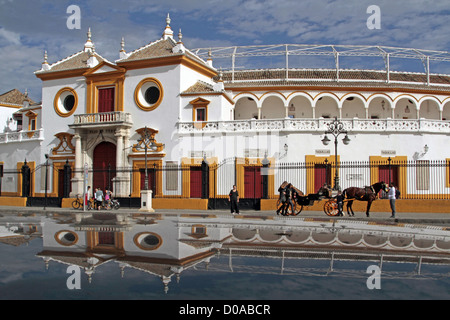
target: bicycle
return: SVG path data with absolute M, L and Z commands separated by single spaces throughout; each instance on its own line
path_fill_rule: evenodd
M 83 209 L 84 207 L 83 201 L 82 198 L 78 197 L 80 196 L 78 194 L 77 197 L 72 203 L 72 207 L 75 209 Z M 87 204 L 86 210 L 91 210 L 93 207 L 93 199 L 90 199 Z
M 82 198 L 78 197 L 80 196 L 78 194 L 76 200 L 73 201 L 72 204 L 73 209 L 78 209 L 83 206 L 83 202 Z

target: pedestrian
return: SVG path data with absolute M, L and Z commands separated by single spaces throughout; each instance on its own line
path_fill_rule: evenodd
M 343 196 L 341 191 L 339 189 L 336 198 L 337 205 L 338 209 L 338 216 L 343 216 L 343 204 L 344 196 Z
M 392 181 L 389 186 L 388 197 L 392 213 L 391 218 L 395 218 L 396 210 L 395 206 L 396 198 L 396 189 Z
M 285 189 L 288 184 L 285 180 L 283 183 L 278 190 L 278 191 L 280 194 L 279 196 L 280 206 L 276 211 L 277 215 L 279 215 L 280 211 L 283 215 L 284 213 L 284 209 L 286 205 L 286 193 Z
M 87 189 L 85 195 L 85 204 L 86 208 L 90 209 L 89 208 L 89 203 L 90 195 L 90 191 L 91 187 L 89 186 L 87 186 Z
M 103 199 L 103 191 L 99 188 L 96 189 L 95 197 L 97 206 L 97 210 L 101 210 L 100 209 L 102 205 Z
M 105 204 L 106 208 L 109 208 L 110 206 L 112 195 L 111 196 L 111 191 L 108 189 L 106 189 L 105 192 Z
M 232 214 L 234 214 L 235 211 L 237 215 L 238 213 L 239 215 L 239 193 L 238 193 L 236 185 L 233 185 L 233 189 L 230 191 L 228 200 L 230 203 L 230 209 Z
M 293 215 L 294 211 L 294 206 L 292 200 L 293 192 L 292 185 L 289 183 L 286 187 L 284 191 L 285 193 L 286 201 L 283 210 L 283 215 L 287 215 L 287 212 L 290 206 L 291 209 L 291 212 Z

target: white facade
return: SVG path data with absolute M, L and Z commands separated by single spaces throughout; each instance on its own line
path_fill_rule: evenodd
M 59 171 L 67 161 L 73 167 L 71 197 L 84 193 L 84 165 L 89 166 L 88 185 L 103 184 L 109 163 L 115 168 L 113 177 L 108 177 L 116 197 L 138 197 L 142 188 L 141 173 L 145 166 L 145 154 L 142 139 L 147 128 L 153 148 L 147 149 L 148 167 L 153 168 L 169 165 L 198 166 L 204 157 L 212 164 L 218 164 L 231 158 L 242 160 L 246 165 L 260 165 L 263 158 L 269 158 L 271 165 L 288 162 L 334 162 L 334 143 L 324 147 L 321 141 L 330 122 L 336 117 L 341 121 L 351 141 L 349 145 L 339 144 L 339 161 L 408 160 L 450 160 L 450 151 L 444 147 L 450 142 L 450 85 L 443 81 L 424 83 L 422 74 L 391 72 L 389 82 L 378 80 L 385 74 L 377 71 L 353 70 L 342 70 L 338 79 L 324 79 L 319 72 L 333 72 L 329 70 L 317 70 L 317 75 L 311 76 L 316 70 L 289 70 L 289 79 L 284 79 L 284 70 L 247 70 L 222 72 L 214 68 L 211 60 L 205 61 L 183 46 L 180 34 L 178 42 L 173 38 L 169 19 L 162 38 L 127 54 L 123 45 L 117 61 L 108 61 L 94 51 L 90 30 L 83 50 L 54 64 L 49 64 L 45 58 L 41 69 L 35 73 L 42 81 L 42 113 L 38 112 L 38 130 L 45 130 L 45 136 L 39 135 L 34 142 L 2 141 L 0 159 L 6 168 L 17 169 L 19 161 L 33 161 L 36 168 L 45 163 L 47 154 L 52 168 L 49 179 L 51 196 L 60 194 Z M 155 197 L 174 196 L 191 197 L 184 184 L 187 176 L 180 172 L 171 176 L 176 180 L 174 184 L 169 183 L 165 172 L 158 174 L 152 178 L 158 187 Z M 43 195 L 42 171 L 35 170 L 33 195 Z M 4 182 L 2 189 L 12 195 L 19 195 L 18 184 L 14 181 Z M 217 186 L 216 195 L 225 196 L 229 186 Z M 237 172 L 235 182 L 244 181 L 243 173 Z M 271 179 L 273 189 L 284 177 Z M 408 77 L 409 81 L 396 81 L 395 77 Z M 447 75 L 438 75 L 439 79 L 448 79 Z M 95 175 L 103 169 L 103 177 Z M 367 78 L 361 80 L 361 73 Z

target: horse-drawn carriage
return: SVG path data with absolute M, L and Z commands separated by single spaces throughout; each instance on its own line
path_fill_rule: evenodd
M 278 190 L 280 192 L 280 196 L 277 202 L 277 214 L 281 214 L 285 216 L 293 215 L 296 216 L 302 211 L 304 206 L 312 206 L 315 201 L 319 201 L 323 199 L 331 197 L 331 189 L 329 186 L 325 185 L 319 189 L 318 193 L 312 194 L 304 195 L 304 193 L 291 184 L 285 181 Z M 288 194 L 287 198 L 284 196 L 286 195 L 282 194 L 287 192 Z M 289 199 L 292 201 L 292 206 L 290 206 Z M 290 189 L 290 192 L 287 190 Z
M 303 206 L 312 206 L 315 201 L 319 201 L 323 199 L 328 199 L 325 203 L 323 209 L 328 216 L 334 216 L 338 215 L 339 211 L 336 197 L 333 196 L 331 188 L 326 184 L 320 188 L 318 192 L 314 194 L 309 194 L 305 196 L 302 191 L 285 181 L 278 190 L 280 192 L 280 196 L 277 202 L 277 214 L 281 214 L 285 216 L 292 215 L 298 215 L 303 210 Z M 382 190 L 386 192 L 388 191 L 387 185 L 383 182 L 378 182 L 372 185 L 362 188 L 352 187 L 345 189 L 342 193 L 344 198 L 343 202 L 347 204 L 347 212 L 349 216 L 354 216 L 352 205 L 355 200 L 368 202 L 366 210 L 367 217 L 369 217 L 369 212 L 372 202 L 378 198 L 378 193 Z M 293 206 L 290 206 L 288 199 L 283 199 L 283 193 L 287 188 L 291 188 L 290 196 Z

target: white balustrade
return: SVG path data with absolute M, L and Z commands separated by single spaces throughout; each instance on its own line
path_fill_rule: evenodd
M 40 141 L 44 140 L 43 129 L 38 129 L 40 130 L 24 131 L 18 131 L 2 133 L 0 135 L 0 144 L 8 143 L 27 142 L 36 141 Z
M 335 119 L 310 119 L 291 118 L 287 119 L 269 119 L 258 120 L 252 119 L 246 120 L 224 121 L 194 122 L 179 122 L 178 125 L 179 134 L 201 133 L 205 133 L 248 132 L 278 131 L 301 132 L 322 132 L 328 129 L 327 125 Z M 381 132 L 385 133 L 392 132 L 419 132 L 424 133 L 428 132 L 433 133 L 450 133 L 450 122 L 446 121 L 427 119 L 358 119 L 339 119 L 343 124 L 345 130 L 352 132 Z
M 74 115 L 74 125 L 85 125 L 100 124 L 117 123 L 122 122 L 131 124 L 132 122 L 130 113 L 120 112 L 108 112 L 104 113 L 84 114 Z

